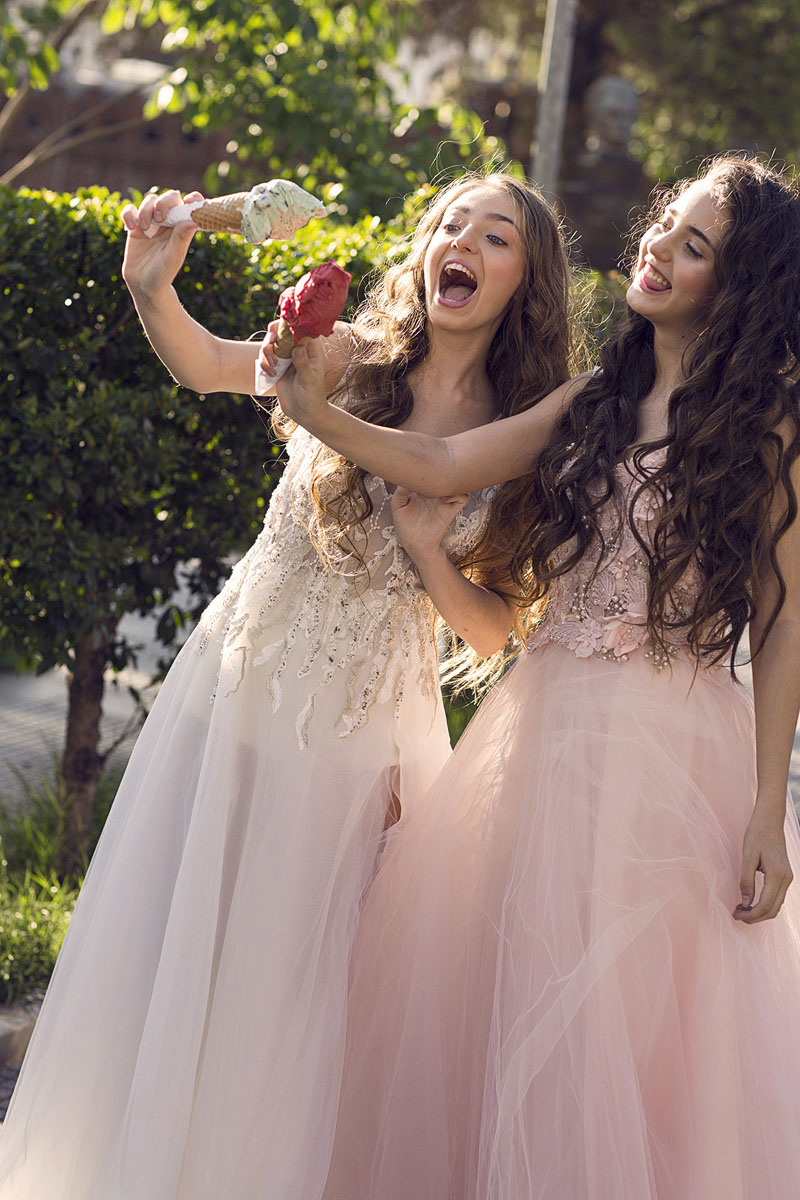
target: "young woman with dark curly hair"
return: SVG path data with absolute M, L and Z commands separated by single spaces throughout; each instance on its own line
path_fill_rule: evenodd
M 800 392 L 800 198 L 795 187 L 754 160 L 727 156 L 665 198 L 641 240 L 628 293 L 628 326 L 601 351 L 599 367 L 516 418 L 447 439 L 369 428 L 325 404 L 315 345 L 295 352 L 295 369 L 277 389 L 286 411 L 354 461 L 428 495 L 484 487 L 534 469 L 512 575 L 531 601 L 547 598 L 546 612 L 522 657 L 486 700 L 429 794 L 392 839 L 366 901 L 355 952 L 345 1081 L 327 1200 L 795 1200 L 800 1172 L 800 894 L 787 890 L 800 861 L 800 837 L 787 800 L 787 775 L 800 698 Z M 755 704 L 734 673 L 733 656 L 749 625 Z
M 5 1200 L 269 1200 L 320 1196 L 329 1164 L 343 1056 L 348 968 L 361 899 L 389 823 L 422 795 L 451 750 L 438 682 L 432 606 L 484 656 L 504 646 L 515 617 L 508 563 L 495 551 L 470 578 L 469 559 L 476 543 L 490 547 L 499 524 L 495 509 L 521 487 L 422 503 L 353 467 L 299 428 L 288 439 L 288 461 L 258 537 L 181 651 L 141 733 L 88 875 L 0 1140 L 0 1190 Z M 431 434 L 456 433 L 522 410 L 569 377 L 569 269 L 557 219 L 534 189 L 504 174 L 461 178 L 434 198 L 411 239 L 402 263 L 389 267 L 351 326 L 340 325 L 328 343 L 324 379 L 341 404 L 369 420 Z M 252 390 L 259 344 L 220 340 L 191 320 L 172 287 L 196 228 L 189 222 L 145 237 L 150 222 L 181 199 L 171 191 L 122 213 L 128 231 L 124 275 L 152 344 L 178 381 L 202 392 Z

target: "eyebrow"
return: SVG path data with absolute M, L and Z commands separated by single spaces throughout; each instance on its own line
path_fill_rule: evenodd
M 515 227 L 515 222 L 503 214 L 491 212 L 486 214 L 486 219 L 489 220 L 505 222 Z M 470 206 L 453 206 L 449 211 L 466 215 L 472 211 Z
M 716 252 L 717 248 L 713 242 L 709 239 L 707 235 L 698 228 L 690 224 L 687 229 L 709 246 L 712 251 Z M 670 205 L 666 211 L 668 215 L 675 215 L 675 205 Z

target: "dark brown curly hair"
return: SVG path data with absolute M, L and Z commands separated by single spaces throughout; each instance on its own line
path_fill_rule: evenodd
M 665 654 L 676 632 L 687 642 L 698 664 L 713 664 L 733 657 L 755 608 L 753 592 L 759 563 L 769 559 L 779 584 L 779 597 L 757 651 L 783 605 L 785 586 L 776 558 L 776 543 L 797 516 L 797 501 L 789 471 L 800 450 L 800 412 L 797 383 L 800 372 L 800 196 L 794 182 L 750 157 L 722 156 L 712 160 L 701 177 L 711 185 L 713 200 L 729 215 L 715 259 L 718 287 L 705 315 L 704 327 L 684 352 L 684 381 L 669 397 L 667 436 L 637 447 L 631 458 L 640 475 L 644 456 L 658 448 L 667 451 L 662 461 L 631 494 L 628 518 L 649 564 L 648 632 L 656 648 Z M 512 562 L 512 575 L 535 602 L 546 596 L 550 582 L 598 547 L 597 567 L 606 553 L 597 514 L 613 495 L 615 466 L 637 442 L 638 408 L 656 381 L 652 325 L 629 308 L 627 326 L 600 350 L 600 369 L 574 398 L 538 464 L 538 481 L 527 508 L 525 536 Z M 632 508 L 645 488 L 656 493 L 659 515 L 652 544 L 644 545 L 632 519 Z M 701 584 L 692 612 L 683 612 L 674 599 L 688 569 L 698 567 Z M 686 181 L 657 199 L 660 212 L 693 181 Z M 776 528 L 769 523 L 776 498 L 781 515 Z
M 423 267 L 426 250 L 448 207 L 473 189 L 489 185 L 511 197 L 516 210 L 525 265 L 523 278 L 491 343 L 486 366 L 498 414 L 505 417 L 529 408 L 563 382 L 579 365 L 580 339 L 573 339 L 576 294 L 559 220 L 535 187 L 504 173 L 468 172 L 437 192 L 411 235 L 404 259 L 384 271 L 353 320 L 353 364 L 332 398 L 346 404 L 349 411 L 373 424 L 397 427 L 409 417 L 414 402 L 407 373 L 426 358 L 429 348 Z M 321 445 L 311 468 L 311 489 L 316 515 L 310 534 L 321 554 L 332 538 L 337 549 L 363 565 L 364 523 L 373 510 L 366 484 L 367 472 Z M 510 560 L 520 541 L 519 510 L 531 484 L 525 479 L 511 481 L 495 490 L 484 535 L 469 557 L 456 563 L 475 583 L 519 599 L 511 581 Z M 501 666 L 500 658 L 491 659 L 491 666 L 472 672 L 476 659 L 467 651 L 451 664 L 448 675 L 469 676 L 472 687 L 488 681 Z M 278 416 L 278 431 L 285 436 L 295 426 Z M 521 606 L 519 635 L 524 637 L 527 606 Z

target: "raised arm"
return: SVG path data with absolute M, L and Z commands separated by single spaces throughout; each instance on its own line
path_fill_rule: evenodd
M 777 544 L 777 559 L 786 588 L 785 602 L 761 649 L 752 662 L 756 721 L 757 789 L 754 812 L 745 835 L 741 879 L 742 902 L 734 916 L 750 924 L 777 915 L 792 878 L 785 847 L 784 829 L 787 807 L 787 784 L 792 748 L 800 707 L 800 521 L 796 520 Z M 751 649 L 758 647 L 778 593 L 778 581 L 769 563 L 762 565 L 755 591 L 757 610 L 749 629 Z M 785 495 L 776 502 L 772 518 L 773 529 L 778 525 L 786 502 Z M 795 461 L 792 472 L 795 493 L 800 495 L 800 460 Z M 762 892 L 755 902 L 755 874 L 758 869 L 765 875 Z
M 219 338 L 193 319 L 180 303 L 173 282 L 183 263 L 197 227 L 192 220 L 161 230 L 151 239 L 144 232 L 171 207 L 187 200 L 203 199 L 199 193 L 191 193 L 183 199 L 176 190 L 157 195 L 147 195 L 138 209 L 130 204 L 123 209 L 122 218 L 127 234 L 122 273 L 149 341 L 172 376 L 183 386 L 201 392 L 228 391 L 248 394 L 253 392 L 259 343 Z M 340 348 L 345 340 L 340 333 L 331 339 L 330 361 L 325 384 L 330 391 L 345 368 Z
M 475 491 L 527 473 L 550 438 L 554 425 L 574 394 L 585 384 L 588 374 L 564 384 L 524 413 L 445 438 L 371 425 L 328 403 L 325 392 L 325 357 L 318 340 L 293 351 L 294 368 L 278 382 L 276 390 L 282 409 L 326 444 L 371 473 L 428 497 L 440 497 Z

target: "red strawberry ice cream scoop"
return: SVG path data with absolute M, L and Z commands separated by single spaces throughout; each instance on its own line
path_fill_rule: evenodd
M 328 336 L 332 333 L 334 324 L 341 314 L 346 302 L 351 275 L 332 261 L 328 261 L 314 268 L 302 277 L 297 284 L 284 290 L 279 297 L 280 315 L 291 328 L 296 345 L 302 337 Z

